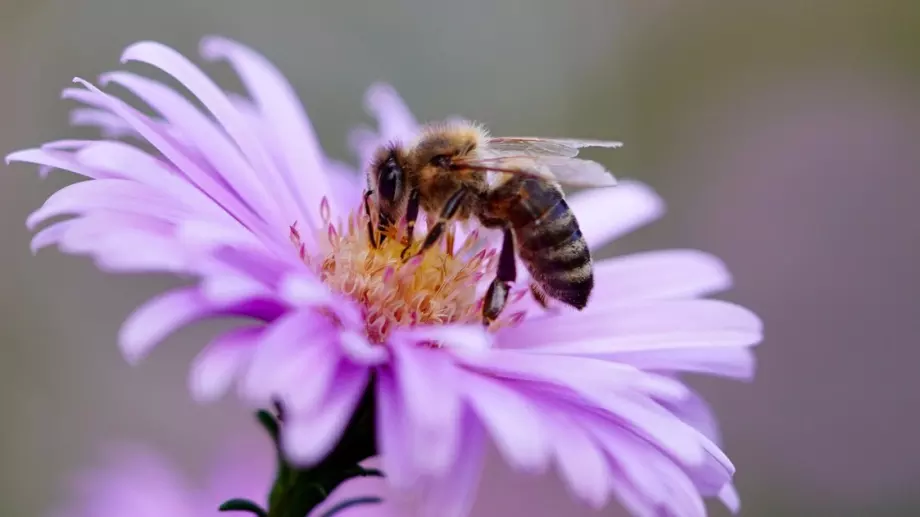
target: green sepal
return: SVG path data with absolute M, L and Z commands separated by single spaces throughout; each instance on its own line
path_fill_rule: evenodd
M 349 508 L 363 504 L 378 504 L 382 502 L 381 497 L 371 496 L 366 496 L 362 497 L 357 497 L 345 500 L 335 505 L 318 517 L 332 517 L 339 512 Z
M 268 512 L 253 501 L 247 499 L 235 498 L 226 501 L 219 506 L 218 510 L 221 512 L 247 512 L 251 513 L 257 517 L 268 517 Z

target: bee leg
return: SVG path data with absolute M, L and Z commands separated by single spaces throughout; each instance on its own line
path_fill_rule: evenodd
M 453 219 L 467 195 L 467 189 L 461 188 L 452 195 L 445 204 L 442 210 L 438 220 L 429 230 L 417 254 L 421 255 L 437 243 L 444 232 L 448 223 Z M 403 256 L 404 261 L 406 256 Z
M 418 215 L 420 199 L 419 198 L 419 191 L 416 189 L 412 189 L 409 194 L 406 211 L 407 231 L 407 245 L 402 251 L 400 257 L 404 261 L 413 244 L 414 240 L 414 230 Z
M 482 310 L 483 324 L 487 326 L 497 318 L 505 307 L 509 294 L 511 284 L 516 280 L 516 264 L 514 250 L 514 239 L 510 229 L 504 229 L 503 242 L 499 257 L 496 277 L 490 285 L 485 296 Z
M 367 224 L 367 231 L 371 246 L 376 249 L 382 241 L 383 234 L 381 234 L 379 243 L 373 223 L 373 219 L 370 208 L 369 200 L 375 191 L 369 189 L 364 196 L 364 207 L 366 215 L 368 219 Z

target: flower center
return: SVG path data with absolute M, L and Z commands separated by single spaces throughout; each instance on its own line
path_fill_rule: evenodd
M 355 300 L 362 305 L 368 338 L 375 343 L 384 343 L 392 329 L 399 326 L 457 323 L 477 323 L 481 321 L 481 293 L 478 288 L 481 278 L 494 274 L 495 249 L 474 250 L 481 243 L 477 231 L 473 231 L 457 246 L 454 229 L 450 230 L 440 244 L 416 256 L 420 242 L 424 239 L 424 231 L 417 226 L 413 247 L 407 255 L 408 260 L 402 261 L 401 255 L 408 242 L 405 224 L 387 231 L 382 242 L 374 247 L 363 205 L 349 214 L 346 223 L 332 224 L 327 202 L 323 201 L 320 212 L 328 231 L 320 240 L 324 249 L 313 256 L 305 249 L 296 226 L 291 226 L 291 238 L 305 263 L 315 271 L 330 288 Z M 381 236 L 375 231 L 375 241 L 380 242 Z

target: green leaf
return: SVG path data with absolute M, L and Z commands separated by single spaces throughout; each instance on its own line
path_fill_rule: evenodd
M 241 511 L 248 512 L 258 517 L 267 517 L 268 513 L 257 504 L 250 500 L 246 499 L 234 498 L 236 499 L 231 499 L 221 504 L 218 509 L 222 512 Z

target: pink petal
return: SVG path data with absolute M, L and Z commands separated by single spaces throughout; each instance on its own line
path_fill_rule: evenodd
M 392 86 L 382 83 L 378 83 L 371 86 L 365 94 L 365 108 L 378 120 L 380 139 L 384 141 L 396 140 L 407 143 L 416 135 L 419 129 L 418 123 L 404 102 Z
M 397 373 L 415 455 L 414 462 L 427 474 L 442 474 L 453 462 L 456 454 L 461 405 L 459 397 L 457 372 L 448 355 L 436 350 L 418 346 L 415 342 L 391 344 L 395 362 L 394 369 Z
M 358 332 L 350 331 L 343 331 L 339 336 L 340 344 L 345 356 L 357 364 L 368 366 L 374 366 L 386 363 L 390 356 L 387 348 L 370 342 L 366 336 Z
M 89 178 L 110 178 L 111 176 L 105 172 L 92 167 L 87 166 L 76 161 L 71 153 L 52 149 L 42 149 L 35 148 L 17 151 L 9 154 L 5 159 L 7 164 L 18 162 L 30 163 L 58 169 L 67 170 Z
M 605 454 L 586 432 L 560 414 L 546 419 L 551 433 L 550 440 L 562 479 L 576 496 L 597 510 L 606 504 L 610 490 L 609 480 L 612 475 Z
M 710 338 L 727 346 L 748 346 L 760 340 L 763 324 L 754 313 L 738 305 L 717 300 L 668 300 L 642 303 L 624 307 L 608 306 L 600 302 L 580 312 L 575 312 L 550 320 L 528 320 L 503 335 L 503 340 L 518 340 L 544 352 L 581 354 L 655 349 L 667 342 L 667 347 L 684 340 L 688 346 L 706 343 Z
M 122 119 L 106 111 L 92 108 L 78 108 L 71 111 L 69 121 L 72 126 L 86 126 L 99 128 L 102 135 L 108 138 L 120 138 L 134 135 L 133 129 Z
M 592 250 L 600 249 L 609 242 L 655 220 L 664 213 L 664 202 L 647 186 L 637 182 L 623 180 L 616 187 L 586 190 L 570 197 L 569 203 L 579 223 L 583 235 Z
M 736 489 L 733 484 L 726 484 L 720 491 L 718 495 L 719 500 L 721 501 L 732 514 L 737 514 L 740 510 L 741 505 L 740 501 L 740 497 Z
M 527 398 L 497 381 L 488 377 L 464 372 L 461 381 L 464 390 L 463 394 L 472 409 L 478 415 L 484 426 L 492 436 L 499 450 L 509 463 L 517 469 L 531 471 L 542 471 L 548 458 L 549 446 L 541 418 L 537 410 Z
M 234 144 L 226 138 L 219 127 L 176 91 L 160 83 L 138 75 L 125 72 L 110 72 L 100 77 L 103 84 L 116 83 L 132 92 L 160 114 L 175 128 L 182 130 L 192 144 L 231 187 L 241 199 L 245 201 L 266 221 L 282 227 L 286 223 L 297 218 L 293 209 L 281 214 L 279 208 L 285 208 L 282 198 L 269 191 L 265 180 L 267 175 L 259 176 Z
M 210 343 L 196 358 L 192 366 L 189 379 L 189 385 L 192 396 L 201 402 L 208 402 L 216 400 L 226 393 L 235 378 L 251 355 L 253 347 L 261 332 L 262 328 L 243 328 L 227 332 Z
M 641 253 L 604 260 L 595 265 L 595 301 L 603 296 L 605 305 L 624 305 L 639 301 L 672 298 L 693 298 L 708 295 L 728 288 L 731 284 L 731 277 L 723 262 L 713 255 L 694 250 L 667 250 Z
M 254 218 L 252 212 L 241 203 L 185 153 L 173 138 L 163 132 L 147 117 L 117 99 L 102 92 L 89 83 L 80 79 L 74 79 L 88 89 L 98 103 L 124 119 L 140 134 L 160 151 L 201 189 L 236 218 L 262 238 L 272 234 L 264 230 L 264 223 Z M 64 95 L 72 95 L 78 90 L 69 90 Z M 279 239 L 275 243 L 284 242 Z M 283 245 L 288 248 L 289 243 Z
M 28 216 L 26 224 L 31 229 L 53 217 L 68 214 L 79 214 L 101 208 L 131 214 L 144 215 L 153 213 L 166 220 L 179 220 L 190 215 L 189 209 L 163 193 L 129 180 L 107 179 L 81 182 L 69 185 L 51 195 L 39 209 Z
M 244 119 L 234 108 L 225 94 L 209 77 L 182 55 L 167 46 L 153 42 L 141 42 L 129 46 L 121 56 L 122 62 L 135 61 L 143 62 L 159 68 L 176 79 L 191 91 L 214 116 L 231 139 L 237 145 L 252 167 L 253 179 L 262 181 L 268 187 L 270 196 L 280 205 L 287 218 L 282 224 L 297 220 L 297 212 L 289 191 L 269 155 Z
M 130 363 L 135 364 L 141 359 L 159 342 L 177 329 L 213 314 L 215 309 L 201 295 L 196 287 L 176 289 L 155 297 L 136 310 L 124 323 L 119 334 L 119 342 L 121 350 Z
M 68 231 L 73 227 L 75 220 L 59 221 L 41 230 L 34 235 L 30 243 L 30 249 L 33 254 L 46 247 L 58 243 Z
M 272 323 L 265 331 L 243 380 L 241 389 L 244 396 L 256 402 L 267 401 L 272 397 L 283 393 L 287 394 L 298 389 L 297 383 L 304 382 L 303 373 L 310 367 L 319 370 L 334 369 L 338 362 L 338 357 L 328 355 L 335 352 L 335 348 L 330 346 L 335 334 L 327 317 L 310 310 L 292 310 Z M 317 394 L 317 388 L 328 385 L 324 382 L 313 386 L 314 390 L 308 394 L 322 399 L 325 395 L 325 390 Z M 311 375 L 306 378 L 316 381 L 317 377 Z M 311 360 L 317 361 L 314 365 L 310 364 Z
M 388 481 L 398 488 L 407 488 L 415 485 L 419 475 L 417 471 L 413 468 L 412 447 L 409 442 L 410 438 L 405 417 L 406 411 L 394 373 L 389 369 L 381 369 L 377 372 L 376 385 L 376 420 L 378 443 L 382 469 L 386 473 Z
M 236 42 L 218 37 L 210 37 L 203 40 L 201 46 L 201 54 L 208 60 L 224 59 L 230 62 L 240 77 L 271 131 L 286 165 L 279 170 L 288 188 L 297 197 L 300 212 L 314 223 L 318 222 L 320 200 L 332 190 L 324 173 L 324 158 L 317 137 L 293 88 L 280 72 L 263 56 Z M 342 207 L 332 206 L 334 199 L 329 199 L 332 213 L 339 213 Z
M 463 449 L 453 467 L 442 477 L 434 480 L 424 495 L 422 511 L 424 515 L 435 517 L 467 517 L 474 505 L 486 454 L 485 445 L 485 438 L 482 427 L 468 410 L 462 419 L 461 428 Z
M 80 162 L 116 177 L 134 180 L 162 191 L 191 208 L 197 213 L 214 220 L 226 223 L 236 223 L 230 215 L 199 190 L 178 175 L 164 162 L 135 147 L 122 142 L 106 141 L 99 141 L 86 146 L 77 152 L 76 157 Z
M 627 429 L 636 435 L 653 444 L 679 461 L 689 464 L 700 463 L 707 456 L 698 434 L 693 428 L 681 421 L 653 402 L 626 395 L 612 395 L 600 400 L 592 400 L 616 420 L 617 427 Z
M 290 419 L 284 428 L 282 437 L 284 449 L 291 461 L 304 466 L 312 465 L 323 458 L 337 443 L 345 426 L 351 417 L 363 393 L 368 381 L 368 370 L 357 367 L 348 367 L 340 371 L 335 382 L 336 389 L 332 391 L 322 406 L 316 412 L 306 415 L 297 414 Z

